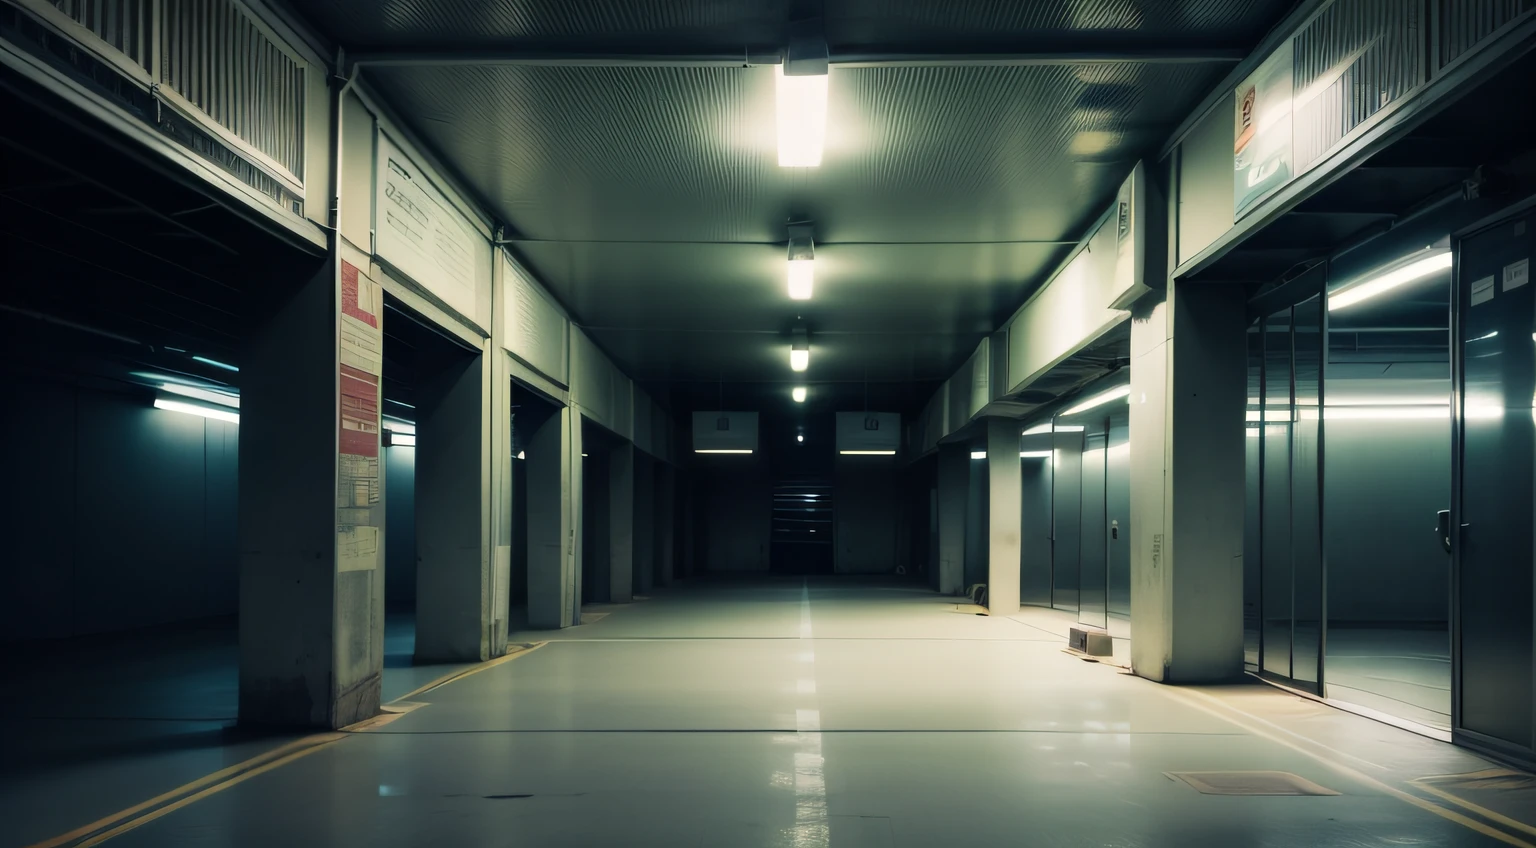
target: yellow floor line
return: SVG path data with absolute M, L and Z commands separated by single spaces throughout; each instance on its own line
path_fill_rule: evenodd
M 286 762 L 291 755 L 307 753 L 344 738 L 344 733 L 329 732 L 307 736 L 205 776 L 138 804 L 75 829 L 67 833 L 28 846 L 28 848 L 58 848 L 75 842 L 157 806 L 202 788 L 238 777 L 249 770 L 280 760 Z
M 1210 695 L 1196 691 L 1169 687 L 1166 691 L 1170 695 L 1201 711 L 1239 726 L 1251 733 L 1298 752 L 1339 773 L 1433 814 L 1484 835 L 1519 848 L 1536 848 L 1536 843 L 1532 843 L 1449 809 L 1396 788 L 1346 765 L 1263 729 L 1259 726 L 1231 715 L 1232 708 Z M 1221 710 L 1199 703 L 1196 698 L 1203 699 L 1218 706 Z M 1327 747 L 1314 742 L 1317 747 Z
M 481 672 L 524 656 L 548 644 L 547 641 L 519 647 L 500 657 L 447 674 L 390 702 L 391 704 L 405 701 L 452 682 Z
M 1456 796 L 1427 783 L 1420 779 L 1416 779 L 1411 782 L 1415 787 L 1451 802 L 1489 819 L 1532 836 L 1536 836 L 1536 827 Z

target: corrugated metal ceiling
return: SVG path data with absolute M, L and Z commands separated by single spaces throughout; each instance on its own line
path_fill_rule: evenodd
M 507 226 L 517 253 L 627 371 L 642 380 L 697 379 L 701 361 L 726 380 L 789 380 L 780 355 L 788 326 L 800 317 L 812 330 L 818 379 L 859 379 L 872 372 L 926 380 L 949 372 L 1038 285 L 1108 202 L 1135 160 L 1157 146 L 1230 66 L 1220 62 L 1142 62 L 1142 53 L 1174 49 L 1220 48 L 1235 53 L 1255 43 L 1289 5 L 1281 0 L 1085 0 L 1066 2 L 827 0 L 822 11 L 832 56 L 865 52 L 1129 51 L 1121 60 L 1081 64 L 834 67 L 830 79 L 828 140 L 821 168 L 781 170 L 776 161 L 774 71 L 771 67 L 561 66 L 498 63 L 369 65 L 365 75 Z M 501 50 L 742 54 L 782 49 L 791 2 L 620 0 L 313 0 L 302 9 L 351 50 Z M 818 265 L 817 297 L 806 305 L 784 296 L 783 244 L 790 219 L 814 220 Z

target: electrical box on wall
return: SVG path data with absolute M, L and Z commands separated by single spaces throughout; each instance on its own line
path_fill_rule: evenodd
M 1154 289 L 1148 282 L 1148 272 L 1156 270 L 1148 262 L 1147 220 L 1150 210 L 1147 166 L 1144 162 L 1138 162 L 1119 190 L 1108 226 L 1113 229 L 1115 249 L 1113 298 L 1110 308 L 1127 309 L 1144 295 Z

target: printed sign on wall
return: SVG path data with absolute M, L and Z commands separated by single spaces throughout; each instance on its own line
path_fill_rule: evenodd
M 1235 101 L 1234 166 L 1235 217 L 1239 217 L 1250 207 L 1288 182 L 1293 177 L 1293 41 L 1287 40 L 1237 88 Z
M 376 251 L 380 257 L 463 316 L 477 322 L 477 296 L 479 253 L 488 248 L 441 193 L 409 158 L 381 133 L 378 146 L 376 205 Z
M 338 473 L 336 498 L 337 560 L 339 571 L 373 570 L 379 566 L 379 545 L 382 522 L 379 452 L 381 432 L 380 387 L 382 370 L 381 287 L 348 261 L 341 262 L 341 307 L 339 369 Z

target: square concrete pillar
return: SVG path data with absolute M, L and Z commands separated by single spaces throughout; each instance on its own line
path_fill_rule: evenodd
M 1021 527 L 1021 509 L 1020 430 L 1018 422 L 1012 419 L 990 418 L 985 420 L 987 449 L 988 523 L 987 582 L 988 610 L 995 615 L 1005 615 L 1017 612 L 1020 605 Z
M 610 502 L 609 517 L 610 600 L 614 603 L 629 603 L 634 599 L 634 562 L 635 447 L 626 443 L 609 452 L 609 494 Z
M 655 462 L 649 455 L 636 451 L 634 455 L 634 472 L 633 531 L 634 593 L 642 595 L 649 593 L 655 584 L 656 495 Z
M 528 576 L 528 618 L 530 627 L 548 629 L 568 627 L 575 623 L 579 600 L 579 577 L 577 566 L 579 531 L 579 499 L 580 425 L 579 414 L 568 407 L 562 407 L 538 428 L 526 449 Z
M 671 586 L 675 579 L 675 539 L 674 526 L 676 485 L 674 467 L 658 461 L 655 468 L 657 495 L 654 512 L 656 559 L 655 570 L 657 586 Z
M 1243 562 L 1245 489 L 1246 323 L 1244 296 L 1240 286 L 1179 284 L 1172 285 L 1167 301 L 1133 319 L 1130 413 L 1131 475 L 1131 644 L 1133 669 L 1139 675 L 1162 682 L 1194 683 L 1236 679 L 1243 671 Z
M 492 656 L 493 605 L 494 574 L 489 532 L 492 512 L 491 483 L 490 372 L 487 354 L 466 352 L 423 381 L 417 404 L 416 527 L 418 553 L 415 657 L 418 662 L 476 662 Z
M 939 520 L 939 569 L 938 592 L 953 596 L 965 591 L 964 571 L 965 557 L 966 509 L 969 498 L 970 450 L 968 444 L 941 444 L 938 449 L 938 480 L 937 489 Z
M 342 244 L 319 265 L 288 269 L 258 301 L 263 312 L 251 316 L 240 355 L 241 419 L 239 447 L 240 650 L 239 715 L 242 723 L 335 729 L 375 715 L 380 703 L 383 657 L 383 483 L 380 462 L 380 376 L 382 372 L 382 293 L 367 274 L 367 256 Z

